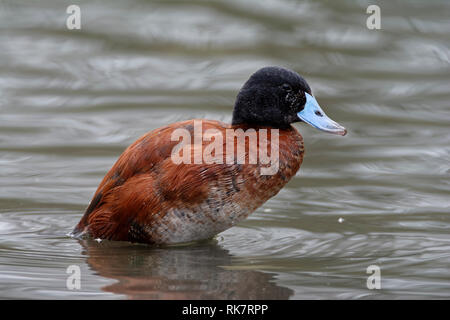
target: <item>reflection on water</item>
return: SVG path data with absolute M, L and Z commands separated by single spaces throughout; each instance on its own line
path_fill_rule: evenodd
M 304 298 L 449 298 L 450 235 L 450 88 L 450 2 L 445 0 L 427 1 L 377 1 L 381 9 L 381 31 L 366 29 L 368 1 L 224 0 L 164 1 L 130 0 L 76 1 L 82 12 L 82 30 L 66 30 L 66 8 L 73 0 L 42 0 L 35 2 L 20 0 L 0 0 L 0 298 L 82 299 L 167 298 L 255 298 L 293 299 Z M 102 178 L 127 146 L 147 131 L 173 122 L 199 117 L 229 122 L 236 93 L 251 73 L 266 65 L 279 65 L 299 71 L 308 81 L 324 112 L 350 130 L 345 138 L 323 134 L 301 124 L 296 125 L 304 137 L 306 154 L 300 171 L 282 191 L 241 224 L 219 235 L 216 243 L 168 249 L 109 243 L 81 243 L 66 236 L 78 221 Z M 67 269 L 71 264 L 80 266 L 82 272 L 81 291 L 66 289 Z M 382 290 L 368 290 L 366 268 L 372 264 L 381 266 Z
M 232 258 L 228 251 L 212 242 L 187 246 L 159 248 L 151 248 L 147 246 L 117 243 L 105 241 L 101 243 L 83 240 L 81 244 L 85 250 L 83 254 L 87 255 L 87 262 L 92 269 L 101 276 L 114 279 L 119 282 L 101 288 L 108 292 L 125 295 L 132 299 L 255 299 L 287 299 L 293 294 L 292 290 L 276 285 L 272 275 L 257 271 L 247 270 L 227 270 L 226 266 L 230 265 Z

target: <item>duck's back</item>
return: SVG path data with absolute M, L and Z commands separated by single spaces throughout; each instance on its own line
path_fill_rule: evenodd
M 97 238 L 149 243 L 168 244 L 208 239 L 234 225 L 246 217 L 279 191 L 299 169 L 303 158 L 303 144 L 302 137 L 294 127 L 279 130 L 278 146 L 274 145 L 270 128 L 256 128 L 257 144 L 252 145 L 249 137 L 244 151 L 243 162 L 238 160 L 238 140 L 229 134 L 239 129 L 248 133 L 248 127 L 236 128 L 218 121 L 200 120 L 190 120 L 173 124 L 149 132 L 127 148 L 103 179 L 83 217 L 74 230 L 75 235 L 87 235 Z M 271 174 L 261 175 L 261 168 L 266 168 L 272 164 L 262 164 L 259 158 L 256 164 L 249 163 L 254 153 L 260 154 L 261 143 L 267 141 L 267 155 L 277 151 L 276 171 Z M 192 135 L 192 144 L 180 151 L 181 145 L 179 140 L 172 137 L 181 137 L 183 132 Z M 222 142 L 223 148 L 216 148 L 210 154 L 212 142 Z M 266 129 L 267 139 L 261 136 L 260 129 Z M 190 151 L 190 161 L 181 161 L 186 159 L 186 150 Z M 200 133 L 204 137 L 200 141 L 193 138 Z M 216 140 L 217 135 L 222 135 L 222 140 Z M 206 159 L 205 154 L 209 154 L 213 156 Z M 230 161 L 230 155 L 234 160 Z

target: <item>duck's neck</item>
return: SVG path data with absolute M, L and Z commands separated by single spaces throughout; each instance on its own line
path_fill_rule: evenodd
M 251 166 L 244 166 L 242 172 L 245 176 L 243 179 L 246 190 L 246 194 L 252 194 L 252 200 L 248 200 L 255 209 L 257 207 L 276 194 L 283 188 L 296 173 L 299 169 L 302 163 L 304 151 L 303 144 L 303 140 L 299 132 L 293 127 L 289 127 L 291 128 L 278 130 L 278 141 L 274 140 L 275 132 L 270 129 L 267 133 L 267 155 L 270 160 L 267 164 L 257 163 L 258 170 L 253 170 Z M 258 134 L 258 151 L 261 152 L 261 145 L 264 141 L 265 137 L 261 139 L 261 130 L 257 130 Z M 261 170 L 265 168 L 265 173 Z

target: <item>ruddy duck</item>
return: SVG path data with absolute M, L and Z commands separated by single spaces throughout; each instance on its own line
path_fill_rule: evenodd
M 73 231 L 74 236 L 88 235 L 95 238 L 157 244 L 171 244 L 208 239 L 229 228 L 245 218 L 278 192 L 298 171 L 303 160 L 304 152 L 302 135 L 290 124 L 297 122 L 304 122 L 325 132 L 342 135 L 346 134 L 345 128 L 328 118 L 315 99 L 307 82 L 296 72 L 278 67 L 265 67 L 254 73 L 243 86 L 237 95 L 231 124 L 210 120 L 197 119 L 174 123 L 149 132 L 128 147 L 103 179 L 84 215 Z M 263 160 L 264 156 L 276 161 L 276 165 Z M 189 143 L 180 144 L 180 138 L 188 139 Z M 236 132 L 244 135 L 243 141 L 238 139 Z

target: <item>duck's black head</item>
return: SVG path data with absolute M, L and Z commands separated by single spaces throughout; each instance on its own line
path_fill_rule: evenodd
M 346 132 L 344 128 L 326 116 L 311 93 L 311 89 L 306 80 L 297 73 L 293 71 L 279 67 L 264 67 L 253 74 L 247 81 L 238 93 L 234 107 L 232 125 L 244 124 L 262 126 L 269 126 L 277 128 L 284 128 L 289 127 L 291 123 L 303 121 L 319 129 L 332 133 L 344 135 Z

